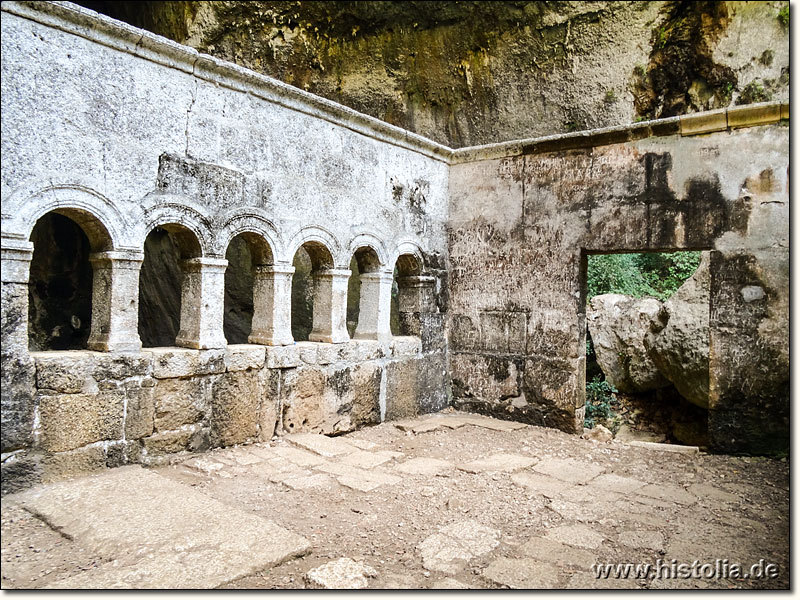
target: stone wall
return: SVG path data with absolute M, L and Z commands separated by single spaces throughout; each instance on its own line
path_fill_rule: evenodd
M 139 353 L 105 353 L 86 351 L 32 352 L 35 365 L 34 410 L 31 446 L 4 461 L 4 491 L 129 463 L 159 464 L 177 453 L 198 452 L 214 447 L 269 440 L 275 434 L 306 432 L 337 434 L 382 421 L 386 414 L 412 416 L 425 409 L 436 410 L 445 407 L 447 398 L 441 394 L 442 373 L 428 373 L 418 337 L 396 337 L 388 344 L 361 339 L 338 345 L 304 342 L 289 346 L 230 345 L 226 349 L 198 350 L 179 348 L 155 348 Z
M 450 344 L 454 402 L 457 406 L 553 426 L 568 431 L 581 432 L 585 397 L 585 257 L 589 253 L 711 249 L 711 395 L 709 428 L 713 447 L 729 451 L 785 451 L 788 443 L 788 349 L 789 201 L 788 157 L 789 129 L 776 104 L 650 122 L 623 128 L 473 150 L 450 168 Z

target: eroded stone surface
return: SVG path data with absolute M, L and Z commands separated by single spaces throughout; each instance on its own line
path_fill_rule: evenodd
M 377 571 L 361 562 L 346 558 L 341 558 L 334 561 L 329 562 L 308 572 L 304 577 L 310 588 L 325 589 L 359 589 L 366 588 L 369 584 L 368 578 L 373 578 L 377 576 Z
M 484 526 L 473 520 L 459 522 L 440 528 L 439 532 L 428 537 L 417 546 L 426 568 L 451 574 L 455 574 L 467 564 L 471 559 L 488 553 L 499 544 L 499 531 Z
M 551 565 L 525 559 L 500 558 L 492 562 L 482 573 L 484 577 L 498 584 L 514 589 L 551 589 L 557 587 L 558 583 L 557 570 Z
M 532 467 L 537 472 L 547 475 L 572 483 L 586 483 L 603 472 L 605 468 L 589 463 L 582 463 L 569 459 L 545 458 Z
M 537 462 L 537 459 L 515 454 L 501 453 L 459 465 L 460 469 L 470 473 L 474 473 L 498 471 L 514 471 L 531 466 Z
M 553 528 L 546 532 L 545 537 L 572 546 L 590 549 L 598 549 L 604 541 L 604 537 L 585 525 L 577 524 L 575 525 L 566 525 Z

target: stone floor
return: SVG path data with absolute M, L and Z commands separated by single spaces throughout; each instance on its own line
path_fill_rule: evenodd
M 218 450 L 154 469 L 126 467 L 5 497 L 2 503 L 2 588 L 82 587 L 371 588 L 735 588 L 756 589 L 789 588 L 789 468 L 788 461 L 668 451 L 676 448 L 583 440 L 554 430 L 452 412 L 375 426 L 333 439 L 309 433 L 290 435 L 262 444 Z M 628 577 L 596 577 L 596 568 L 633 569 Z M 649 575 L 634 571 L 651 565 Z

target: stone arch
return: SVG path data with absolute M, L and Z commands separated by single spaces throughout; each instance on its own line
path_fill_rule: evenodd
M 341 246 L 335 236 L 327 230 L 319 226 L 309 226 L 303 228 L 295 234 L 287 245 L 290 254 L 286 257 L 288 262 L 292 262 L 299 248 L 304 247 L 312 260 L 317 266 L 314 268 L 332 268 L 336 266 L 344 266 L 350 258 L 341 256 Z
M 348 253 L 350 257 L 355 257 L 359 264 L 359 272 L 372 272 L 383 269 L 389 268 L 387 252 L 384 244 L 377 235 L 370 233 L 361 233 L 353 238 L 348 247 Z M 371 250 L 372 254 L 363 252 L 367 248 Z
M 403 241 L 396 246 L 392 255 L 391 266 L 397 269 L 399 277 L 423 275 L 426 270 L 423 251 L 417 243 L 412 241 Z
M 178 237 L 177 241 L 183 258 L 205 256 L 219 256 L 215 251 L 213 230 L 210 219 L 181 199 L 163 202 L 157 206 L 146 209 L 144 216 L 143 236 L 140 242 L 140 247 L 144 246 L 145 239 L 155 228 L 159 227 L 171 232 L 177 232 Z M 193 236 L 186 235 L 189 231 Z
M 391 264 L 394 272 L 390 320 L 392 333 L 396 335 L 409 335 L 422 336 L 421 314 L 428 312 L 436 312 L 434 296 L 435 278 L 426 275 L 427 268 L 424 259 L 424 254 L 419 244 L 410 240 L 405 240 L 396 245 L 393 255 Z
M 16 234 L 24 239 L 29 239 L 37 222 L 48 213 L 60 214 L 68 217 L 82 229 L 89 240 L 93 252 L 118 249 L 127 245 L 126 233 L 129 229 L 127 221 L 118 210 L 114 202 L 88 185 L 78 183 L 46 184 L 36 181 L 22 186 L 7 199 L 5 208 L 13 216 L 11 220 L 3 224 L 4 233 Z
M 261 261 L 259 264 L 273 264 L 284 258 L 284 252 L 282 238 L 280 234 L 273 224 L 263 216 L 254 212 L 237 212 L 226 219 L 223 226 L 216 236 L 215 253 L 219 255 L 224 256 L 232 240 L 239 235 L 247 234 L 248 242 L 258 249 Z

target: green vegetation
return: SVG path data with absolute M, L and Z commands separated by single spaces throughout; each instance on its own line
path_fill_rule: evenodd
M 788 27 L 790 22 L 790 8 L 788 3 L 782 8 L 781 8 L 777 15 L 778 20 L 784 27 Z
M 592 381 L 586 383 L 586 397 L 584 427 L 591 428 L 599 421 L 609 421 L 615 416 L 614 407 L 616 406 L 617 400 L 615 395 L 618 390 L 608 382 L 604 380 L 603 381 L 599 375 L 594 377 Z
M 737 104 L 742 105 L 768 101 L 772 98 L 771 93 L 766 90 L 761 82 L 755 79 L 744 87 L 740 96 L 737 100 Z
M 700 262 L 700 252 L 683 251 L 667 253 L 617 254 L 605 255 L 589 255 L 588 260 L 587 271 L 588 289 L 587 300 L 596 295 L 607 293 L 621 293 L 639 298 L 651 296 L 663 301 L 673 294 L 696 270 Z
M 617 97 L 615 91 L 610 89 L 608 90 L 607 90 L 605 95 L 604 100 L 607 103 L 613 103 L 617 101 Z

